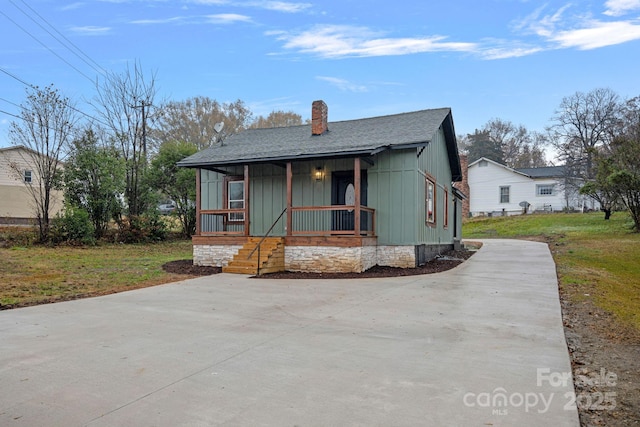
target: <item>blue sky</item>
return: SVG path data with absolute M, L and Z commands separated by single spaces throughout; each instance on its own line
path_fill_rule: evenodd
M 330 122 L 441 107 L 452 107 L 457 134 L 471 133 L 492 118 L 501 118 L 542 132 L 563 97 L 601 87 L 611 88 L 623 97 L 640 96 L 640 0 L 606 0 L 540 1 L 517 0 L 381 1 L 325 0 L 321 1 L 149 0 L 5 0 L 0 7 L 0 110 L 17 115 L 16 105 L 25 100 L 24 82 L 44 86 L 52 83 L 75 102 L 79 109 L 92 113 L 86 102 L 95 96 L 95 78 L 101 70 L 120 72 L 137 60 L 148 75 L 155 72 L 160 99 L 177 100 L 204 95 L 222 102 L 243 100 L 255 114 L 267 115 L 271 110 L 292 110 L 308 119 L 312 101 L 321 98 L 328 104 Z M 8 146 L 8 123 L 16 118 L 0 112 L 0 146 Z M 67 49 L 55 38 L 74 45 Z M 74 55 L 75 46 L 82 52 Z

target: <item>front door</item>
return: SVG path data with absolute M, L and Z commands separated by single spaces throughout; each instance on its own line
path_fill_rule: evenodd
M 339 171 L 332 173 L 332 205 L 353 205 L 355 192 L 354 183 L 354 175 L 353 171 Z M 337 231 L 354 231 L 354 210 L 339 210 L 333 211 L 332 220 L 332 230 Z M 361 205 L 367 206 L 367 175 L 366 170 L 361 170 Z M 363 215 L 361 219 L 361 230 L 366 230 L 368 225 L 366 222 L 367 216 Z

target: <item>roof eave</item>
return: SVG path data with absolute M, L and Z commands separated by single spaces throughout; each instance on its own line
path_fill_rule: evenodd
M 219 161 L 183 162 L 179 162 L 176 164 L 180 167 L 191 168 L 204 168 L 208 166 L 225 166 L 234 165 L 255 164 L 274 163 L 286 161 L 299 160 L 329 159 L 336 158 L 346 158 L 362 156 L 371 156 L 376 154 L 381 151 L 385 151 L 389 147 L 385 147 L 381 150 L 363 150 L 335 153 L 315 154 L 299 155 L 285 156 L 269 157 L 250 159 L 241 159 L 226 161 Z

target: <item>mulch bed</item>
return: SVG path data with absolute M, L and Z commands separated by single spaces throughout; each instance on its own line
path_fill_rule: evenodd
M 193 264 L 193 260 L 189 259 L 185 260 L 180 260 L 168 262 L 162 265 L 162 269 L 167 273 L 178 274 L 193 276 L 206 276 L 221 273 L 222 269 L 221 267 L 204 266 L 197 266 Z
M 264 279 L 334 279 L 357 278 L 394 277 L 437 273 L 452 269 L 463 262 L 475 253 L 475 251 L 466 250 L 454 251 L 453 250 L 442 254 L 434 259 L 419 267 L 411 268 L 403 268 L 379 266 L 375 266 L 361 273 L 315 273 L 293 272 L 288 271 L 275 273 L 270 273 L 253 277 Z M 222 271 L 221 267 L 194 266 L 192 260 L 179 260 L 166 263 L 162 266 L 163 270 L 169 273 L 196 276 L 202 276 L 216 274 Z

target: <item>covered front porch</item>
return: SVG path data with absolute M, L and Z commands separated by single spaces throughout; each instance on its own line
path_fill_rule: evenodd
M 256 259 L 257 265 L 250 270 L 253 275 L 261 266 L 267 264 L 261 247 L 274 246 L 273 242 L 265 239 L 280 238 L 284 249 L 282 270 L 324 271 L 330 261 L 332 270 L 362 271 L 373 266 L 367 259 L 375 261 L 376 233 L 376 210 L 367 206 L 367 167 L 372 165 L 372 161 L 355 158 L 309 160 L 272 164 L 247 164 L 224 167 L 200 168 L 197 173 L 196 234 L 193 238 L 195 263 L 202 265 L 226 266 L 241 253 L 246 257 Z

